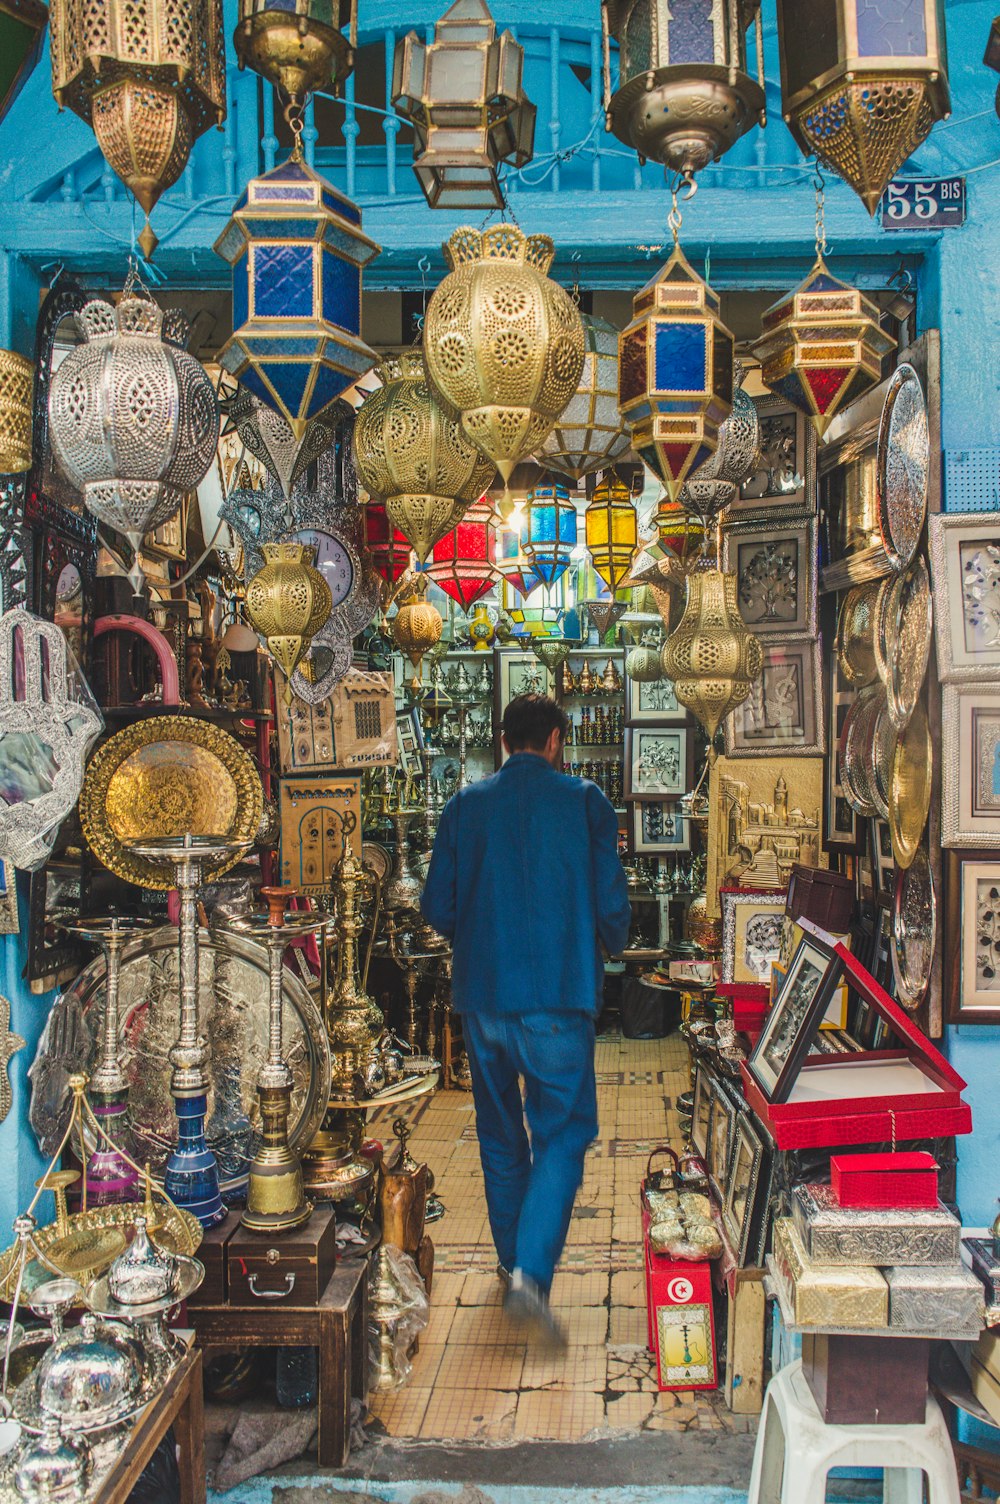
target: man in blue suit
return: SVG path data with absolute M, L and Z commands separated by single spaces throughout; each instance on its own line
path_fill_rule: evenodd
M 626 945 L 631 921 L 627 885 L 617 852 L 617 820 L 612 806 L 594 783 L 561 774 L 568 720 L 561 708 L 546 696 L 527 693 L 509 702 L 501 731 L 508 759 L 497 775 L 461 790 L 443 811 L 421 906 L 426 920 L 453 943 L 453 1006 L 460 1013 L 470 1064 L 490 1224 L 506 1289 L 505 1309 L 512 1320 L 532 1326 L 546 1341 L 563 1341 L 547 1299 L 582 1177 L 585 1151 L 598 1132 L 594 1059 L 595 1023 L 603 992 L 603 950 L 614 955 Z

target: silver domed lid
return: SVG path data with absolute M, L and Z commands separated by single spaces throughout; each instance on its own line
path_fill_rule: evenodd
M 179 1266 L 176 1257 L 156 1245 L 148 1234 L 146 1217 L 138 1213 L 134 1219 L 135 1233 L 130 1246 L 111 1263 L 107 1279 L 108 1290 L 114 1299 L 122 1305 L 137 1306 L 153 1304 L 174 1294 L 178 1286 Z
M 63 1435 L 57 1417 L 49 1416 L 44 1419 L 41 1435 L 28 1439 L 23 1448 L 15 1470 L 15 1486 L 19 1497 L 27 1504 L 55 1504 L 59 1501 L 82 1501 L 85 1495 L 92 1464 L 90 1448 L 82 1437 L 69 1438 Z
M 76 1430 L 94 1429 L 112 1422 L 133 1408 L 141 1387 L 142 1368 L 140 1351 L 123 1331 L 86 1313 L 77 1327 L 65 1332 L 43 1357 L 38 1368 L 38 1394 L 41 1408 Z

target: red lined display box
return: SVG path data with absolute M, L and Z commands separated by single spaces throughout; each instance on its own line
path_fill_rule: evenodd
M 931 1154 L 924 1152 L 901 1152 L 834 1156 L 831 1160 L 831 1187 L 840 1205 L 847 1208 L 866 1209 L 894 1208 L 903 1209 L 923 1209 L 936 1207 L 938 1203 L 938 1165 Z
M 648 1346 L 656 1355 L 658 1386 L 661 1391 L 709 1390 L 717 1388 L 717 1372 L 711 1266 L 709 1261 L 675 1261 L 654 1251 L 649 1240 L 650 1214 L 644 1204 L 642 1209 L 648 1332 Z

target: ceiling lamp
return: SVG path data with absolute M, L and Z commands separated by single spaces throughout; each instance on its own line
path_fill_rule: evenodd
M 497 38 L 496 26 L 484 0 L 457 0 L 434 25 L 434 42 L 426 43 L 413 31 L 396 43 L 391 100 L 398 113 L 412 124 L 415 137 L 414 171 L 431 208 L 501 208 L 505 205 L 496 170 L 503 161 L 519 169 L 532 159 L 536 111 L 522 88 L 523 50 L 508 30 Z
M 405 595 L 389 625 L 389 630 L 394 642 L 414 668 L 414 677 L 410 684 L 413 691 L 420 688 L 420 666 L 422 658 L 441 638 L 444 622 L 437 609 L 423 598 L 427 581 L 421 576 L 417 576 Z
M 434 545 L 432 561 L 426 568 L 426 575 L 467 613 L 475 603 L 496 584 L 494 520 L 492 508 L 487 498 L 483 497 L 469 508 L 458 525 Z
M 362 269 L 381 249 L 361 232 L 361 211 L 302 161 L 299 133 L 291 156 L 287 161 L 249 182 L 214 250 L 233 267 L 233 334 L 218 357 L 221 365 L 258 397 L 284 417 L 297 440 L 304 437 L 309 423 L 374 364 L 376 357 L 360 338 Z
M 385 583 L 390 592 L 409 566 L 410 545 L 404 534 L 390 524 L 385 506 L 382 502 L 370 500 L 365 506 L 365 539 L 367 552 L 374 571 Z
M 676 500 L 688 475 L 706 462 L 716 450 L 720 426 L 731 410 L 734 390 L 733 336 L 720 319 L 720 296 L 692 269 L 677 241 L 679 222 L 675 192 L 671 221 L 676 245 L 665 267 L 633 298 L 633 319 L 620 337 L 619 395 L 622 415 L 632 426 L 632 445 L 667 488 L 672 500 Z
M 710 4 L 673 0 L 672 4 L 651 4 L 649 0 L 601 0 L 605 40 L 604 95 L 607 128 L 644 159 L 654 160 L 687 178 L 721 156 L 756 122 L 765 123 L 765 101 L 759 0 L 715 0 Z M 757 82 L 747 75 L 746 29 L 752 19 L 756 25 Z M 609 36 L 618 42 L 620 86 L 612 97 Z
M 761 643 L 744 626 L 738 607 L 737 576 L 711 565 L 688 573 L 685 612 L 662 648 L 662 672 L 673 681 L 677 701 L 689 708 L 706 730 L 710 744 L 723 718 L 746 700 L 763 667 Z
M 495 565 L 497 572 L 520 598 L 526 598 L 542 584 L 523 548 L 523 525 L 502 523 L 495 528 Z
M 525 236 L 516 225 L 501 223 L 482 232 L 465 226 L 455 231 L 443 249 L 450 271 L 429 299 L 424 325 L 424 352 L 429 379 L 446 404 L 459 413 L 464 434 L 495 464 L 506 484 L 517 461 L 535 453 L 576 390 L 584 363 L 584 336 L 579 309 L 567 292 L 547 275 L 556 252 L 548 235 Z
M 706 523 L 723 507 L 734 499 L 737 488 L 753 471 L 759 450 L 760 428 L 756 405 L 742 386 L 737 385 L 733 394 L 733 405 L 729 416 L 720 426 L 716 451 L 699 469 L 691 474 L 680 491 L 679 504 Z M 737 373 L 743 374 L 737 362 Z
M 531 488 L 526 502 L 523 541 L 524 551 L 536 576 L 547 586 L 554 584 L 570 564 L 572 552 L 577 543 L 578 517 L 576 505 L 570 500 L 567 487 L 559 481 L 550 481 Z
M 341 414 L 332 406 L 308 422 L 303 433 L 297 436 L 282 415 L 242 386 L 238 386 L 234 395 L 220 403 L 225 418 L 232 426 L 246 452 L 259 461 L 279 483 L 286 498 L 291 499 L 293 487 L 312 463 L 325 453 L 335 439 L 342 421 Z
M 584 365 L 577 391 L 569 400 L 538 452 L 539 460 L 547 467 L 578 481 L 586 474 L 610 465 L 630 451 L 631 440 L 622 421 L 618 398 L 618 330 L 604 319 L 581 313 L 585 345 Z
M 246 589 L 246 610 L 254 628 L 266 639 L 268 649 L 285 674 L 285 701 L 292 704 L 291 682 L 293 672 L 308 652 L 312 639 L 329 618 L 332 608 L 332 593 L 322 574 L 314 567 L 315 551 L 311 546 L 295 543 L 266 543 L 262 546 L 265 562 L 261 570 L 251 578 Z
M 777 0 L 783 117 L 802 151 L 825 162 L 853 188 L 872 215 L 894 173 L 925 139 L 935 121 L 948 115 L 950 105 L 945 52 L 944 5 L 937 0 L 896 0 L 891 6 L 866 0 Z
M 381 363 L 377 370 L 383 384 L 367 395 L 356 415 L 353 438 L 355 462 L 361 484 L 374 496 L 384 501 L 389 521 L 403 534 L 423 565 L 435 545 L 483 493 L 494 477 L 494 468 L 466 436 L 458 421 L 447 413 L 430 386 L 420 350 L 411 350 Z
M 212 125 L 220 124 L 226 115 L 225 62 L 221 0 L 159 0 L 156 4 L 136 5 L 127 0 L 103 0 L 98 4 L 81 4 L 76 0 L 51 0 L 49 18 L 53 93 L 60 108 L 67 106 L 92 126 L 106 160 L 146 212 L 146 223 L 138 238 L 145 256 L 150 257 L 158 242 L 149 224 L 149 214 L 164 190 L 177 181 L 186 165 L 193 142 Z
M 612 471 L 595 489 L 593 497 L 585 512 L 585 529 L 586 543 L 596 571 L 613 595 L 629 574 L 633 555 L 638 541 L 638 527 L 636 510 L 629 488 Z
M 357 26 L 356 0 L 239 0 L 239 18 L 233 39 L 240 68 L 248 66 L 297 102 L 318 89 L 337 91 L 352 69 Z M 348 37 L 340 28 L 348 26 Z
M 614 595 L 609 599 L 584 599 L 579 604 L 585 611 L 590 623 L 596 630 L 600 639 L 604 639 L 609 630 L 617 624 L 625 613 L 630 603 L 629 595 L 624 599 L 617 599 Z

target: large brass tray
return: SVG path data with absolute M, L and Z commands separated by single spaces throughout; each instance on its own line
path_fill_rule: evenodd
M 889 823 L 893 854 L 897 868 L 908 868 L 915 857 L 929 815 L 933 769 L 933 748 L 926 712 L 922 702 L 918 702 L 906 727 L 898 737 L 893 763 L 889 802 Z
M 165 715 L 138 722 L 112 736 L 89 763 L 79 803 L 82 830 L 95 856 L 119 878 L 146 888 L 165 890 L 175 885 L 171 870 L 134 855 L 127 848 L 127 842 L 186 834 L 230 837 L 250 844 L 256 835 L 263 808 L 262 784 L 252 760 L 231 735 L 210 723 L 191 717 Z M 205 873 L 206 879 L 217 877 L 240 859 L 238 854 Z

